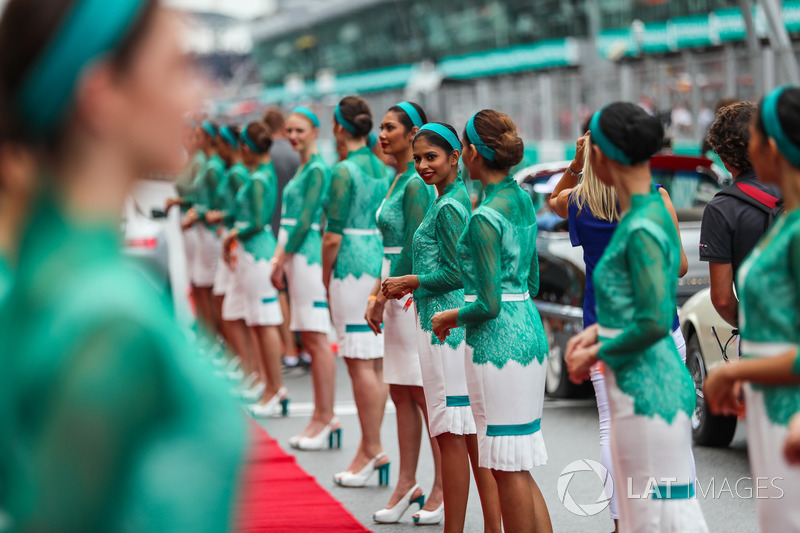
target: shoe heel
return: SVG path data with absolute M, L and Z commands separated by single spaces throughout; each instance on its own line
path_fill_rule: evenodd
M 388 486 L 390 479 L 390 463 L 386 463 L 375 468 L 379 471 L 379 486 Z
M 423 509 L 422 508 L 425 504 L 426 497 L 423 493 L 422 495 L 410 501 L 409 505 L 415 503 L 419 504 L 419 509 Z
M 290 402 L 290 398 L 285 398 L 280 401 L 281 409 L 281 414 L 283 417 L 287 417 L 289 413 L 289 411 L 288 407 Z
M 338 428 L 330 432 L 328 439 L 329 440 L 328 445 L 330 449 L 336 448 L 341 450 L 341 437 L 342 429 Z

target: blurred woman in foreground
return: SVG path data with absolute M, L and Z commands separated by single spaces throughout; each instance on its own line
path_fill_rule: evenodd
M 126 197 L 137 178 L 150 171 L 175 171 L 181 160 L 180 139 L 184 115 L 197 103 L 188 62 L 178 38 L 182 30 L 177 18 L 154 0 L 10 0 L 0 22 L 0 47 L 16 51 L 0 58 L 0 93 L 10 95 L 8 105 L 19 137 L 43 150 L 42 169 L 18 251 L 18 273 L 7 306 L 14 311 L 0 324 L 0 360 L 11 386 L 4 391 L 11 418 L 0 417 L 0 433 L 12 437 L 15 454 L 2 454 L 0 467 L 8 473 L 4 505 L 19 531 L 223 531 L 229 528 L 243 437 L 242 419 L 226 392 L 190 348 L 167 307 L 151 285 L 121 258 L 118 220 Z

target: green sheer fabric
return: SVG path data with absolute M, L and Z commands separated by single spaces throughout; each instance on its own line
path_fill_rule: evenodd
M 13 275 L 10 263 L 8 257 L 0 249 L 0 305 L 1 307 L 11 288 L 13 281 Z
M 431 333 L 431 344 L 436 345 L 442 344 L 432 332 L 432 318 L 438 312 L 459 308 L 464 303 L 464 294 L 459 265 L 457 250 L 458 241 L 464 231 L 471 213 L 471 201 L 464 183 L 460 177 L 446 188 L 435 201 L 415 233 L 413 239 L 413 272 L 418 278 L 420 285 L 414 292 L 414 298 L 423 330 Z M 464 328 L 457 328 L 447 337 L 447 344 L 456 349 L 465 339 Z
M 400 249 L 400 253 L 385 253 L 385 257 L 390 261 L 390 277 L 406 275 L 411 274 L 413 264 L 412 245 L 414 234 L 428 211 L 436 194 L 432 187 L 427 185 L 416 172 L 413 162 L 409 162 L 406 171 L 397 177 L 394 187 L 385 199 L 378 210 L 377 225 L 381 232 L 385 249 L 395 248 Z
M 742 356 L 746 358 L 754 356 L 746 350 L 746 343 L 777 343 L 796 346 L 800 345 L 800 211 L 794 210 L 784 214 L 763 238 L 739 270 L 740 330 L 742 345 Z M 791 416 L 800 410 L 800 386 L 772 386 L 753 384 L 753 389 L 763 391 L 766 411 L 770 421 L 786 426 Z
M 249 179 L 249 169 L 242 163 L 236 163 L 230 167 L 218 183 L 217 188 L 214 194 L 214 208 L 222 212 L 223 216 L 223 225 L 228 229 L 232 228 L 236 219 L 236 196 L 239 189 Z
M 324 205 L 330 183 L 330 172 L 319 155 L 314 153 L 308 163 L 299 168 L 295 176 L 285 187 L 283 191 L 282 211 L 282 220 L 289 220 L 293 223 L 282 223 L 282 227 L 287 233 L 287 241 L 285 245 L 285 253 L 290 254 L 298 253 L 306 257 L 309 264 L 321 264 L 321 235 L 319 229 L 312 229 L 312 225 L 320 225 Z
M 676 306 L 678 272 L 680 259 L 680 243 L 673 221 L 657 191 L 646 195 L 634 195 L 631 200 L 631 210 L 624 215 L 595 271 L 594 277 L 598 322 L 601 327 L 619 331 L 613 338 L 605 338 L 597 356 L 609 365 L 614 373 L 618 387 L 633 399 L 635 414 L 652 417 L 659 415 L 669 424 L 681 409 L 691 418 L 695 403 L 695 393 L 692 380 L 679 355 L 671 334 Z
M 347 159 L 338 163 L 333 169 L 327 208 L 327 232 L 342 234 L 342 241 L 333 272 L 334 279 L 344 279 L 350 275 L 357 279 L 366 274 L 376 278 L 380 277 L 383 253 L 381 237 L 376 224 L 376 212 L 389 187 L 386 167 L 371 151 L 367 146 L 348 154 Z
M 215 229 L 218 224 L 212 224 L 205 221 L 205 213 L 209 210 L 213 209 L 216 201 L 215 196 L 219 183 L 224 177 L 226 170 L 224 161 L 216 154 L 209 158 L 204 168 L 197 176 L 193 185 L 194 192 L 193 196 L 194 202 L 194 208 L 203 223 L 210 229 Z
M 6 499 L 0 505 L 9 512 L 20 531 L 98 532 L 111 531 L 225 531 L 230 527 L 244 436 L 243 418 L 209 365 L 191 348 L 164 301 L 141 271 L 121 257 L 117 221 L 91 225 L 66 218 L 53 201 L 41 200 L 33 215 L 21 245 L 18 276 L 8 300 L 8 312 L 0 325 L 0 356 L 5 382 L 3 398 L 10 416 L 0 417 L 0 434 L 12 436 L 13 448 L 0 454 L 0 471 L 8 473 Z
M 192 205 L 194 201 L 194 183 L 196 178 L 204 168 L 208 160 L 206 154 L 201 150 L 195 153 L 189 164 L 179 176 L 175 183 L 176 190 L 179 196 L 183 201 L 180 206 L 182 213 L 185 213 Z
M 254 256 L 256 260 L 264 259 L 269 261 L 275 253 L 276 241 L 269 225 L 276 207 L 277 199 L 277 177 L 272 162 L 259 166 L 245 182 L 239 190 L 235 198 L 235 225 L 238 230 L 238 238 L 246 251 Z
M 475 301 L 468 303 L 459 311 L 458 325 L 466 325 L 466 343 L 474 349 L 473 360 L 476 364 L 492 363 L 500 369 L 511 359 L 525 366 L 536 360 L 542 365 L 549 351 L 541 319 L 531 299 L 538 294 L 539 286 L 538 258 L 536 251 L 536 215 L 530 198 L 509 175 L 499 183 L 486 186 L 484 201 L 473 213 L 466 230 L 459 242 L 459 254 L 462 264 L 462 277 L 466 294 L 476 296 Z M 531 297 L 523 301 L 503 301 L 503 295 L 521 295 L 528 291 Z

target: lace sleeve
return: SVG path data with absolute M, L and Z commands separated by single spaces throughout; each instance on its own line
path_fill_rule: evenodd
M 20 517 L 19 531 L 98 531 L 109 509 L 114 508 L 125 488 L 128 470 L 169 411 L 168 400 L 165 396 L 161 369 L 154 354 L 158 349 L 142 330 L 133 323 L 118 323 L 97 327 L 94 334 L 77 346 L 57 388 L 49 392 L 53 409 L 44 423 L 40 447 L 30 450 L 32 463 L 28 476 L 36 495 L 36 510 L 31 516 Z
M 253 179 L 249 186 L 249 196 L 247 199 L 250 204 L 250 208 L 249 212 L 250 216 L 248 220 L 242 220 L 246 225 L 240 228 L 238 232 L 239 239 L 247 239 L 263 230 L 267 222 L 264 218 L 264 205 L 266 201 L 267 193 L 262 179 Z
M 418 275 L 420 285 L 425 289 L 433 293 L 444 293 L 463 288 L 459 267 L 457 252 L 457 243 L 464 231 L 467 219 L 453 204 L 444 204 L 437 215 L 435 230 L 441 256 L 442 267 L 437 271 Z
M 404 228 L 404 240 L 400 256 L 393 266 L 389 276 L 393 277 L 411 274 L 413 267 L 413 238 L 414 234 L 424 218 L 430 206 L 430 200 L 431 196 L 426 184 L 420 178 L 413 178 L 406 186 L 403 197 L 403 206 L 405 227 Z
M 326 231 L 333 233 L 342 234 L 349 218 L 349 213 L 351 208 L 353 180 L 345 165 L 340 164 L 335 167 L 330 186 L 328 198 L 327 227 Z
M 318 167 L 310 170 L 303 179 L 303 210 L 297 221 L 297 225 L 288 228 L 288 239 L 284 249 L 287 254 L 292 254 L 297 252 L 309 233 L 313 222 L 312 218 L 317 210 L 320 200 L 324 193 L 325 177 L 323 171 Z
M 796 293 L 797 301 L 800 301 L 800 233 L 796 233 L 790 242 L 789 247 L 789 268 L 794 281 L 794 289 Z M 800 376 L 800 354 L 799 352 L 793 366 L 792 371 L 796 376 Z M 795 309 L 795 319 L 800 322 L 800 310 Z
M 538 295 L 540 286 L 540 280 L 539 265 L 536 241 L 536 234 L 534 234 L 532 238 L 532 254 L 529 274 L 527 282 L 528 284 L 528 289 L 531 298 L 535 298 Z
M 201 185 L 200 190 L 201 197 L 199 201 L 199 205 L 196 210 L 201 217 L 216 204 L 216 192 L 220 178 L 219 173 L 216 169 L 210 167 L 204 174 Z
M 478 214 L 472 217 L 466 230 L 471 244 L 470 252 L 475 270 L 475 274 L 479 287 L 476 301 L 467 304 L 458 312 L 458 325 L 477 324 L 496 318 L 500 311 L 502 296 L 501 245 L 501 235 L 493 225 L 482 215 Z
M 664 266 L 670 264 L 670 258 L 666 255 L 667 251 L 652 234 L 643 230 L 636 230 L 631 233 L 627 243 L 626 256 L 633 283 L 634 313 L 633 319 L 616 338 L 604 342 L 598 353 L 600 359 L 608 360 L 638 354 L 662 338 L 670 334 L 675 312 L 674 302 L 669 293 L 669 286 L 675 282 Z

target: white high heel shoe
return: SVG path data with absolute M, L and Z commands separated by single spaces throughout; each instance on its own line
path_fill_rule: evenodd
M 442 502 L 437 509 L 432 511 L 420 510 L 413 519 L 415 525 L 439 525 L 444 518 L 444 504 Z
M 380 453 L 368 462 L 366 466 L 360 471 L 356 473 L 346 471 L 338 473 L 334 475 L 334 482 L 342 487 L 357 488 L 364 487 L 368 481 L 377 470 L 379 473 L 379 485 L 388 485 L 389 482 L 390 462 L 376 466 L 376 462 L 386 457 L 386 453 Z
M 419 489 L 419 485 L 414 485 L 410 491 L 395 505 L 391 508 L 385 508 L 374 513 L 373 520 L 378 523 L 387 524 L 397 523 L 410 506 L 415 503 L 419 504 L 420 513 L 425 501 L 425 495 L 422 494 L 416 498 L 412 499 L 413 494 Z
M 258 400 L 263 394 L 266 386 L 263 381 L 258 381 L 249 387 L 242 386 L 232 390 L 232 394 L 242 400 L 253 402 Z
M 289 442 L 292 447 L 299 450 L 308 451 L 317 451 L 336 448 L 341 448 L 341 440 L 342 428 L 339 420 L 334 417 L 318 434 L 312 437 L 306 436 L 296 436 L 291 438 Z
M 249 406 L 249 410 L 253 416 L 260 417 L 271 417 L 279 415 L 284 417 L 288 416 L 288 407 L 290 400 L 288 391 L 285 387 L 281 387 L 277 393 L 267 402 L 264 404 L 257 403 Z

